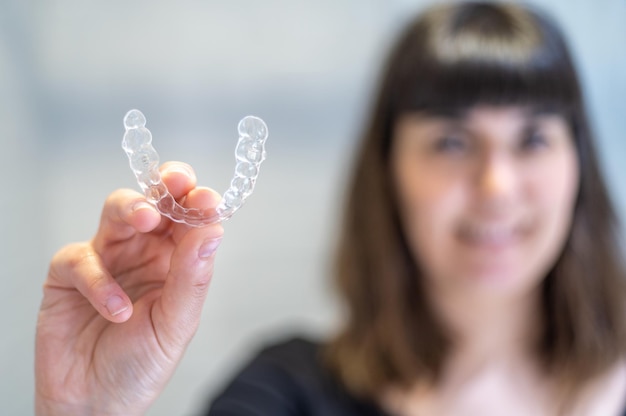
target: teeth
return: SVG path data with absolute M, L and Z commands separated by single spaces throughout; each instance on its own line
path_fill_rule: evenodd
M 486 225 L 470 224 L 463 228 L 462 236 L 472 242 L 480 244 L 501 244 L 512 240 L 515 235 L 514 227 L 501 225 Z

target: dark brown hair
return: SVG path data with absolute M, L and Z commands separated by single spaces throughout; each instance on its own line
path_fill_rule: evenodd
M 328 346 L 326 356 L 333 370 L 348 389 L 360 395 L 374 397 L 386 387 L 411 385 L 418 380 L 436 383 L 450 349 L 450 340 L 431 309 L 422 285 L 420 268 L 410 250 L 401 223 L 392 181 L 389 156 L 394 125 L 400 116 L 409 112 L 447 113 L 465 109 L 477 104 L 524 105 L 558 113 L 568 122 L 574 139 L 580 168 L 580 181 L 571 231 L 560 256 L 542 283 L 544 332 L 537 350 L 538 359 L 558 379 L 570 382 L 574 390 L 618 361 L 626 353 L 625 272 L 621 262 L 617 220 L 600 171 L 578 77 L 565 41 L 557 26 L 544 15 L 527 7 L 513 4 L 464 2 L 434 6 L 422 13 L 399 38 L 388 59 L 368 124 L 363 135 L 348 193 L 336 261 L 336 282 L 348 314 L 345 327 Z

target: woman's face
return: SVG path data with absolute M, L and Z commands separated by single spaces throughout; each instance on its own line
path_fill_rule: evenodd
M 569 230 L 578 186 L 578 164 L 572 137 L 564 119 L 557 115 L 535 113 L 523 107 L 495 107 L 479 106 L 457 116 L 435 116 L 412 114 L 401 117 L 396 125 L 391 159 L 401 216 L 409 243 L 431 287 L 465 293 L 512 295 L 534 288 L 553 265 L 561 251 Z

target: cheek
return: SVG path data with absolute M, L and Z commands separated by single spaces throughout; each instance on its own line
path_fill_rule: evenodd
M 414 181 L 409 184 L 405 184 L 400 191 L 402 196 L 400 200 L 401 215 L 403 220 L 406 237 L 417 260 L 426 271 L 436 268 L 438 263 L 450 261 L 445 254 L 451 244 L 450 237 L 455 224 L 461 214 L 459 211 L 466 205 L 465 201 L 467 196 L 463 185 L 452 181 L 431 180 Z
M 572 150 L 571 154 L 565 155 L 542 169 L 534 183 L 533 198 L 537 206 L 538 223 L 539 231 L 545 243 L 542 249 L 556 257 L 561 250 L 570 228 L 579 184 L 579 170 L 575 155 Z
M 557 260 L 563 249 L 570 230 L 579 183 L 579 170 L 574 150 L 554 159 L 538 168 L 532 182 L 532 186 L 529 198 L 529 204 L 532 214 L 533 233 L 528 245 L 527 257 L 536 260 L 528 263 L 528 267 L 532 267 L 533 274 L 545 275 Z

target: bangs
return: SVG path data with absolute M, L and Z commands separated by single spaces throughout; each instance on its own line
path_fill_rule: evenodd
M 568 113 L 570 108 L 580 103 L 580 89 L 570 55 L 553 24 L 541 15 L 515 8 L 495 8 L 490 5 L 483 5 L 481 10 L 460 7 L 455 14 L 446 13 L 446 5 L 431 10 L 432 18 L 424 20 L 408 32 L 398 50 L 403 50 L 402 56 L 396 56 L 398 65 L 391 90 L 391 113 L 396 117 L 405 112 L 455 113 L 476 105 L 521 105 L 551 112 Z

